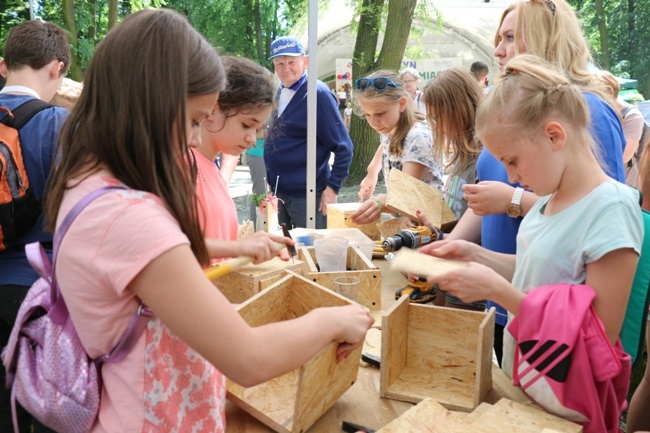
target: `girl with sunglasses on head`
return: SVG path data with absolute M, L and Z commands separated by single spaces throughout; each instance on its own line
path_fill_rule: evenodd
M 356 79 L 356 89 L 353 100 L 358 112 L 362 114 L 372 128 L 380 134 L 380 144 L 368 168 L 368 175 L 362 180 L 359 196 L 367 199 L 351 217 L 352 221 L 357 224 L 371 223 L 380 217 L 386 203 L 386 195 L 372 197 L 381 169 L 387 186 L 389 184 L 390 170 L 397 169 L 441 190 L 443 186 L 443 165 L 435 161 L 432 148 L 433 135 L 424 115 L 415 108 L 414 102 L 407 92 L 402 81 L 394 71 L 380 70 L 366 77 Z
M 578 19 L 566 0 L 521 0 L 513 3 L 504 10 L 495 37 L 495 54 L 502 72 L 506 63 L 520 54 L 528 53 L 542 58 L 567 76 L 572 83 L 579 86 L 588 105 L 591 118 L 590 132 L 599 149 L 606 173 L 615 180 L 625 182 L 622 156 L 625 143 L 621 122 L 614 108 L 608 104 L 606 90 L 593 81 L 594 75 L 587 69 L 592 59 Z M 511 254 L 515 252 L 515 240 L 522 218 L 537 200 L 537 196 L 517 183 L 511 183 L 502 164 L 492 156 L 488 150 L 483 149 L 477 162 L 478 184 L 466 184 L 463 189 L 469 208 L 446 239 L 463 239 L 479 243 L 492 251 Z M 507 320 L 505 309 L 488 301 L 488 307 L 494 305 L 498 306 L 494 341 L 497 358 L 500 359 L 500 343 Z
M 75 218 L 57 252 L 56 278 L 82 345 L 92 359 L 107 354 L 124 333 L 143 301 L 154 313 L 126 358 L 101 367 L 102 391 L 99 414 L 90 432 L 193 431 L 225 432 L 226 377 L 246 387 L 258 384 L 299 367 L 332 342 L 337 342 L 337 359 L 346 357 L 351 349 L 361 344 L 373 320 L 366 309 L 358 305 L 315 309 L 294 319 L 251 328 L 205 275 L 202 266 L 208 265 L 209 253 L 199 221 L 196 188 L 196 173 L 188 162 L 188 146 L 197 146 L 201 139 L 202 124 L 213 112 L 218 96 L 226 86 L 225 70 L 214 48 L 179 14 L 167 9 L 134 12 L 109 32 L 96 49 L 85 76 L 83 91 L 60 134 L 57 151 L 64 156 L 52 173 L 44 205 L 48 229 L 55 230 L 75 204 L 91 193 L 107 186 L 120 187 L 95 199 Z

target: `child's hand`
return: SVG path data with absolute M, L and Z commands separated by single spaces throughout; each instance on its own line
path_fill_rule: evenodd
M 384 205 L 382 200 L 385 200 L 385 196 L 380 197 L 374 197 L 365 201 L 354 214 L 350 217 L 352 222 L 359 225 L 367 224 L 373 222 L 381 217 L 381 211 Z
M 332 322 L 340 325 L 340 335 L 335 339 L 340 343 L 336 350 L 337 363 L 347 358 L 352 351 L 363 344 L 367 331 L 374 322 L 374 318 L 370 314 L 368 309 L 358 304 L 354 304 L 342 307 L 333 307 L 329 309 L 329 314 L 335 315 Z
M 475 261 L 476 254 L 481 247 L 476 244 L 463 240 L 443 240 L 428 244 L 422 247 L 418 248 L 418 251 L 436 257 L 453 260 L 470 261 Z
M 513 187 L 505 183 L 497 181 L 484 181 L 477 184 L 467 184 L 462 186 L 464 192 L 463 197 L 467 202 L 469 209 L 470 207 L 477 216 L 499 214 L 504 213 L 508 205 L 511 202 L 514 191 Z
M 363 201 L 372 197 L 374 193 L 377 181 L 370 178 L 367 175 L 361 182 L 359 192 L 358 191 L 359 202 L 363 202 Z
M 246 256 L 253 257 L 255 265 L 269 260 L 279 255 L 285 261 L 291 257 L 284 245 L 295 245 L 294 241 L 286 237 L 275 235 L 271 235 L 262 231 L 258 231 L 245 239 L 237 241 L 238 245 L 238 256 Z
M 441 290 L 446 291 L 457 297 L 466 303 L 474 302 L 488 299 L 492 299 L 495 292 L 498 288 L 508 284 L 504 278 L 492 269 L 484 265 L 474 262 L 470 262 L 466 267 L 455 269 L 446 273 L 427 278 L 428 282 L 438 284 Z

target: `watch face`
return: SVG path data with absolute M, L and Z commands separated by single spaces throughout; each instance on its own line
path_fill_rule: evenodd
M 511 202 L 506 208 L 506 212 L 510 217 L 515 218 L 521 216 L 521 209 L 520 205 L 512 204 Z

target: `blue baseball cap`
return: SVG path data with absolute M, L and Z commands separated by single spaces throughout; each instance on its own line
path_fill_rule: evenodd
M 305 51 L 303 45 L 299 40 L 294 37 L 285 36 L 276 39 L 272 42 L 271 47 L 271 57 L 269 57 L 269 61 L 270 60 L 278 56 L 300 56 L 305 55 Z

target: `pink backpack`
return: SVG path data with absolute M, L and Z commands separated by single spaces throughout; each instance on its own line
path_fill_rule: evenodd
M 583 425 L 585 433 L 619 433 L 618 422 L 621 414 L 627 405 L 626 400 L 631 370 L 631 357 L 624 352 L 619 338 L 615 346 L 610 344 L 601 321 L 596 314 L 592 304 L 595 294 L 592 288 L 586 285 L 557 284 L 539 287 L 526 294 L 520 305 L 519 313 L 508 326 L 508 330 L 517 342 L 513 371 L 513 382 L 537 403 L 551 413 Z
M 18 432 L 15 404 L 16 400 L 31 414 L 43 424 L 54 430 L 67 433 L 86 432 L 92 428 L 99 410 L 101 387 L 100 368 L 104 362 L 119 362 L 127 355 L 144 330 L 152 312 L 142 304 L 119 343 L 109 354 L 94 360 L 88 357 L 79 339 L 57 284 L 54 269 L 40 244 L 33 243 L 26 246 L 27 259 L 41 277 L 31 287 L 19 310 L 8 344 L 2 352 L 2 359 L 7 372 L 7 387 L 11 389 L 14 430 Z M 86 195 L 68 214 L 54 236 L 53 263 L 56 264 L 58 248 L 70 225 L 86 206 L 96 198 L 111 191 L 124 188 L 114 187 L 102 187 Z

